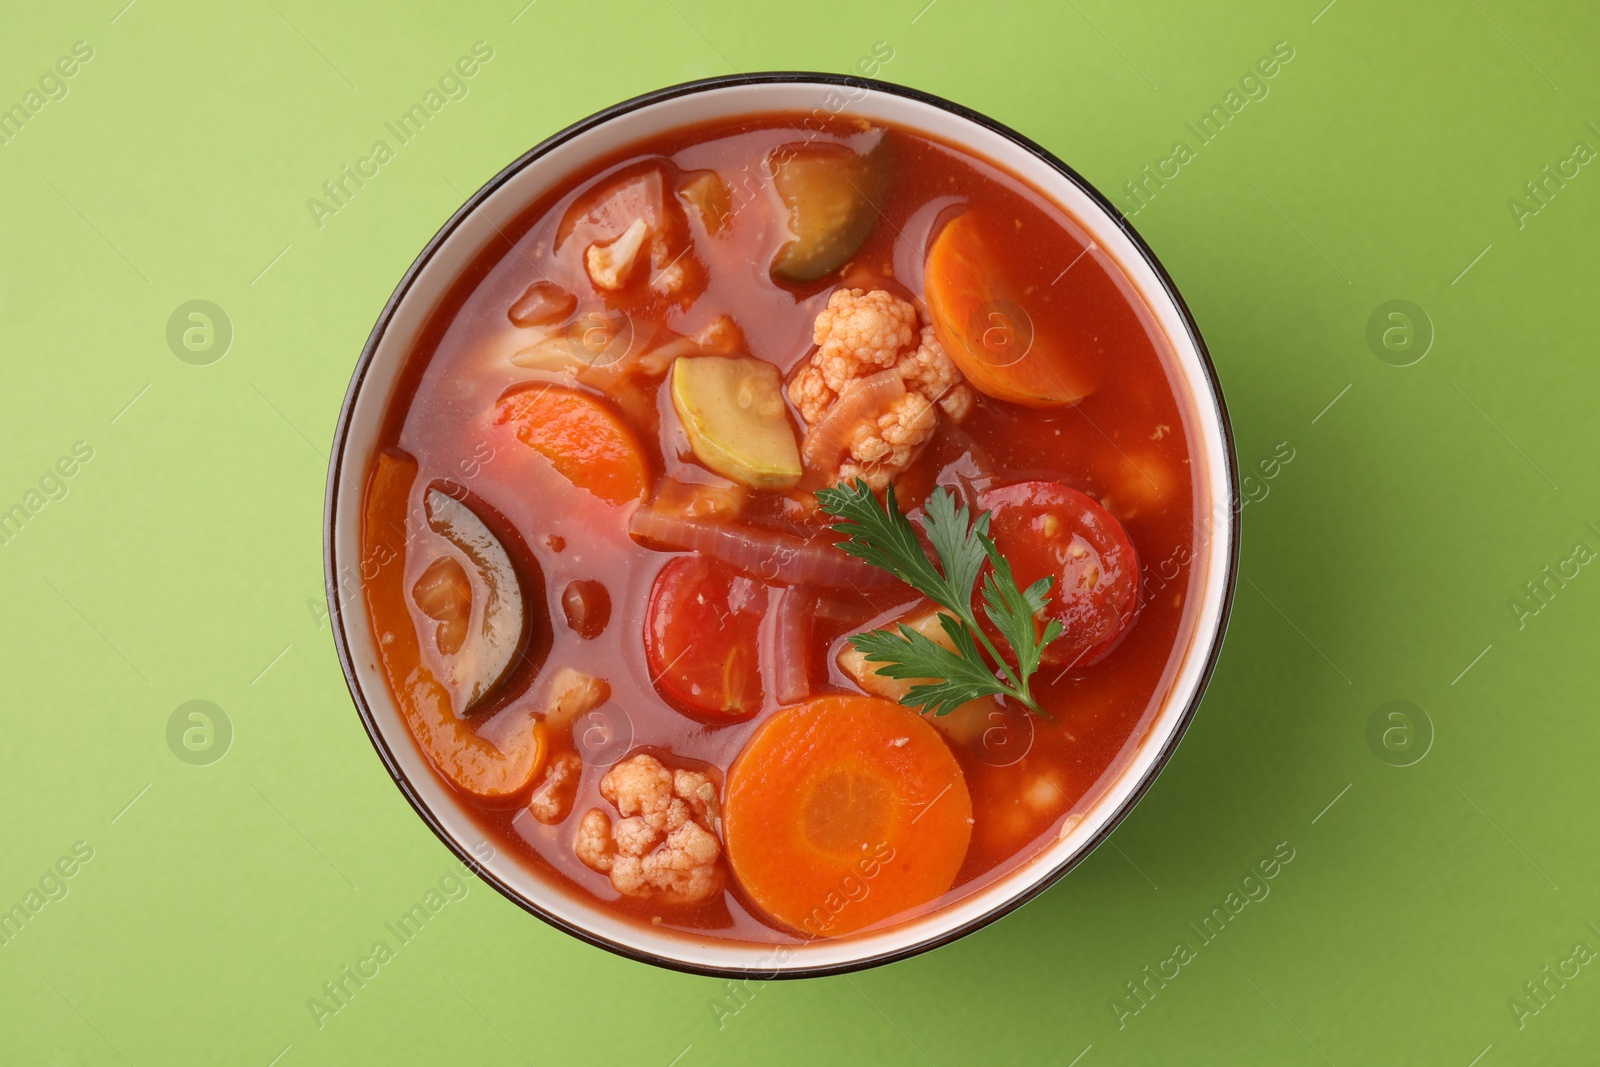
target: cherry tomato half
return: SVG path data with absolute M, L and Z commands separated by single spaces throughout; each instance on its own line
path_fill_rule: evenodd
M 646 651 L 653 684 L 662 697 L 687 714 L 712 722 L 736 721 L 754 714 L 764 703 L 758 659 L 758 631 L 767 606 L 768 588 L 704 556 L 692 555 L 672 560 L 658 575 L 650 595 L 645 633 Z
M 1065 633 L 1043 651 L 1043 663 L 1058 666 L 1084 666 L 1099 661 L 1113 649 L 1131 627 L 1139 611 L 1139 566 L 1134 548 L 1121 524 L 1091 497 L 1053 481 L 1029 481 L 991 490 L 980 496 L 980 508 L 992 512 L 990 531 L 998 549 L 1010 563 L 1019 588 L 1025 588 L 1045 575 L 1055 578 L 1045 607 L 1045 618 L 1060 620 Z

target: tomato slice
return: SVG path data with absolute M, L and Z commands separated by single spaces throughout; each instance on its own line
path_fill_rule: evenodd
M 687 714 L 711 722 L 739 721 L 760 711 L 764 696 L 758 661 L 758 631 L 767 607 L 768 588 L 705 556 L 691 555 L 672 560 L 658 575 L 649 599 L 645 641 L 652 681 L 659 695 Z
M 990 531 L 997 547 L 1010 563 L 1019 587 L 1024 588 L 1046 575 L 1055 578 L 1045 607 L 1045 618 L 1060 620 L 1065 634 L 1045 649 L 1042 662 L 1056 666 L 1084 666 L 1097 662 L 1113 650 L 1133 624 L 1139 610 L 1139 567 L 1136 552 L 1123 526 L 1094 499 L 1055 481 L 1030 481 L 990 490 L 980 496 L 979 507 L 992 512 Z

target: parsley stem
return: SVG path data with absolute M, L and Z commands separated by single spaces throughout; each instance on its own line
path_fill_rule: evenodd
M 1016 698 L 1031 709 L 1036 707 L 1024 684 L 1018 677 L 979 624 L 977 625 L 969 610 L 962 612 L 962 621 L 975 636 L 996 663 Z

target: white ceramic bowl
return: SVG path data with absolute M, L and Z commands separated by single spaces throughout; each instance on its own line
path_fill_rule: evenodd
M 374 327 L 356 368 L 337 427 L 326 495 L 325 570 L 333 633 L 348 684 L 370 738 L 405 797 L 440 838 L 490 885 L 527 910 L 579 938 L 639 960 L 701 974 L 763 978 L 840 973 L 899 959 L 954 940 L 1033 898 L 1088 854 L 1133 806 L 1172 753 L 1196 708 L 1217 655 L 1232 598 L 1237 549 L 1237 493 L 1231 437 L 1215 374 L 1193 319 L 1153 253 L 1106 199 L 1056 157 L 1008 128 L 948 101 L 886 83 L 823 74 L 773 73 L 711 79 L 671 87 L 616 105 L 547 139 L 493 178 L 450 218 L 406 272 Z M 746 113 L 775 111 L 844 114 L 901 125 L 959 145 L 1031 184 L 1080 223 L 1144 299 L 1170 346 L 1198 480 L 1195 502 L 1197 549 L 1192 565 L 1201 593 L 1188 606 L 1188 644 L 1162 681 L 1166 696 L 1147 718 L 1143 731 L 1067 818 L 1057 840 L 1011 870 L 978 881 L 964 897 L 936 911 L 878 932 L 778 949 L 699 937 L 621 919 L 579 892 L 547 880 L 505 852 L 494 854 L 460 801 L 430 768 L 409 734 L 381 671 L 360 583 L 360 500 L 382 418 L 414 339 L 444 292 L 499 229 L 547 190 L 616 149 L 665 130 Z

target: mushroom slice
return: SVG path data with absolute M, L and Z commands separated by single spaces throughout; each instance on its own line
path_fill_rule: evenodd
M 448 542 L 466 558 L 474 590 L 471 618 L 459 651 L 448 661 L 447 674 L 459 714 L 465 716 L 486 709 L 502 683 L 523 668 L 535 671 L 549 651 L 551 636 L 548 620 L 533 618 L 529 606 L 545 604 L 543 573 L 504 518 L 463 487 L 437 482 L 424 495 L 429 527 Z

